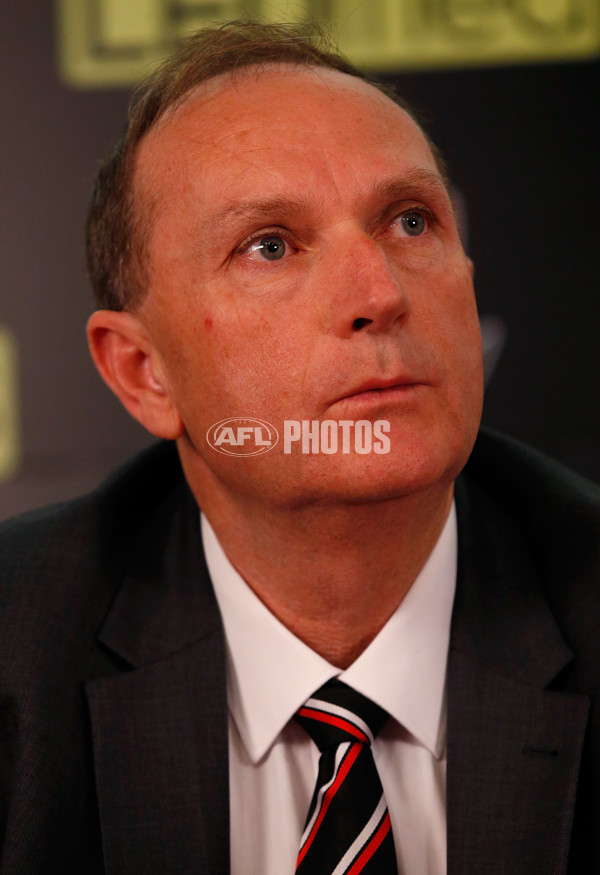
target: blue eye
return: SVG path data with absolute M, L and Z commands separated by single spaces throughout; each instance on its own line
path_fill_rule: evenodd
M 281 237 L 275 236 L 268 236 L 261 239 L 251 246 L 251 252 L 258 252 L 264 259 L 272 261 L 281 259 L 286 254 L 286 243 Z
M 409 236 L 418 236 L 426 230 L 426 222 L 424 216 L 417 212 L 410 212 L 405 214 L 401 218 L 401 222 L 404 229 Z

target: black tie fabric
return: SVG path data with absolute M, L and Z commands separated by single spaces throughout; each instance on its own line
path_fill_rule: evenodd
M 321 752 L 317 781 L 301 841 L 296 868 L 299 875 L 397 875 L 397 866 L 389 815 L 382 787 L 372 755 L 371 743 L 388 718 L 387 712 L 340 681 L 332 680 L 319 689 L 296 713 L 296 720 L 309 734 Z

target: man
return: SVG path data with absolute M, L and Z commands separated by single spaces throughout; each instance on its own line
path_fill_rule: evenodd
M 598 745 L 599 497 L 595 488 L 529 450 L 496 436 L 477 436 L 482 400 L 481 354 L 471 266 L 460 245 L 441 160 L 410 113 L 342 60 L 291 29 L 245 23 L 196 34 L 157 74 L 137 101 L 122 143 L 99 175 L 89 220 L 89 267 L 99 306 L 87 326 L 91 353 L 103 379 L 149 432 L 170 442 L 144 454 L 89 498 L 6 525 L 2 530 L 3 852 L 0 873 L 229 873 L 277 873 L 298 872 L 571 873 L 600 871 L 596 848 Z M 377 716 L 380 732 L 356 718 L 363 738 L 325 749 L 308 724 L 345 722 L 358 693 Z M 337 822 L 328 812 L 343 798 L 353 756 L 365 775 Z M 335 861 L 322 862 L 336 844 L 333 828 L 341 828 L 346 843 Z M 368 798 L 373 806 L 349 839 L 348 826 Z M 343 696 L 331 708 L 323 688 Z

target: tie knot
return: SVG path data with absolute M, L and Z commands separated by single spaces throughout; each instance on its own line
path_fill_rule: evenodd
M 295 716 L 296 720 L 308 733 L 321 751 L 348 741 L 370 744 L 381 729 L 389 716 L 386 711 L 361 694 L 337 679 L 333 679 L 321 687 L 299 710 Z

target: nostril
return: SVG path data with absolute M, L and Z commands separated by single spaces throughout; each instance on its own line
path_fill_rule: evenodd
M 353 329 L 358 331 L 367 325 L 371 324 L 373 322 L 370 319 L 361 317 L 354 320 L 353 325 Z

